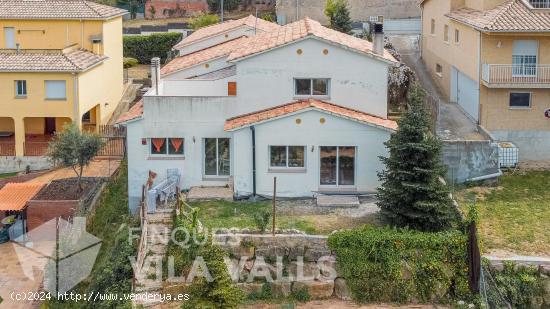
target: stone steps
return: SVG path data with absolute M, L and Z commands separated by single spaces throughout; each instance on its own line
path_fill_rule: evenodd
M 344 195 L 318 195 L 317 198 L 317 207 L 338 208 L 355 208 L 360 206 L 360 202 L 358 196 Z

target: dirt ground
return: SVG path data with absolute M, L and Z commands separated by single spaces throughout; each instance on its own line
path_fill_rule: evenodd
M 128 69 L 128 78 L 131 79 L 143 79 L 148 78 L 148 75 L 150 71 L 150 66 L 146 64 L 139 64 L 136 66 Z

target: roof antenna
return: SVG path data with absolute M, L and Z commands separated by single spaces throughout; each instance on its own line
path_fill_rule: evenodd
M 225 22 L 224 21 L 224 0 L 221 0 L 221 23 Z
M 257 29 L 258 13 L 258 7 L 256 4 L 255 10 L 256 8 L 255 17 L 256 17 L 255 19 L 254 32 L 256 36 Z

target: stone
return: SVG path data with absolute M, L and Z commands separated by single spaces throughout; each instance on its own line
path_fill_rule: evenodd
M 297 260 L 298 257 L 303 256 L 304 256 L 305 252 L 305 247 L 303 246 L 294 246 L 296 247 L 291 247 L 289 250 L 288 256 L 289 260 L 293 261 Z
M 279 256 L 283 257 L 288 255 L 288 251 L 287 248 L 283 247 L 275 246 L 272 246 L 268 247 L 256 248 L 255 252 L 255 256 L 258 257 L 263 257 L 267 259 L 277 258 L 275 257 Z
M 304 260 L 316 262 L 315 261 L 324 256 L 329 256 L 331 255 L 331 251 L 327 249 L 318 248 L 310 248 L 312 249 L 307 249 L 304 254 Z
M 335 279 L 336 276 L 337 278 L 337 265 L 336 258 L 335 256 L 331 256 L 318 260 L 317 262 L 318 268 L 319 266 L 320 274 L 321 276 L 326 278 Z
M 264 283 L 237 283 L 236 286 L 240 289 L 247 295 L 249 295 L 253 293 L 261 293 Z
M 291 294 L 291 282 L 279 281 L 274 281 L 271 285 L 272 296 L 275 298 L 286 298 L 290 296 Z
M 540 269 L 541 273 L 545 274 L 546 275 L 550 276 L 550 265 L 546 265 L 546 264 L 544 265 L 540 265 Z
M 346 283 L 345 279 L 341 278 L 337 278 L 334 282 L 334 296 L 341 300 L 352 300 L 352 295 Z
M 288 266 L 289 275 L 296 280 L 301 281 L 313 280 L 318 279 L 320 275 L 320 271 L 318 265 L 314 262 L 305 262 L 301 263 L 296 261 L 292 261 Z M 301 267 L 301 273 L 299 278 L 298 276 L 298 271 Z
M 307 289 L 308 293 L 312 299 L 323 299 L 328 298 L 332 296 L 334 291 L 334 281 L 295 281 L 292 286 L 292 291 L 298 291 L 303 289 Z

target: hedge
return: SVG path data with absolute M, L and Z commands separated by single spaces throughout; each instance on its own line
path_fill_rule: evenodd
M 360 229 L 338 232 L 330 236 L 328 242 L 330 248 L 336 253 L 338 274 L 344 278 L 355 300 L 361 303 L 372 302 L 395 302 L 399 303 L 418 302 L 448 302 L 454 299 L 466 300 L 471 298 L 468 286 L 467 243 L 467 236 L 458 231 L 451 231 L 436 233 L 427 233 L 416 231 L 387 228 L 376 228 L 367 226 Z
M 168 53 L 174 45 L 181 41 L 182 37 L 182 33 L 172 32 L 168 32 L 166 33 L 161 33 L 142 36 L 124 36 L 123 40 L 124 52 L 124 57 L 129 57 L 137 59 L 141 64 L 148 64 L 153 57 L 160 57 L 162 62 L 166 60 Z

